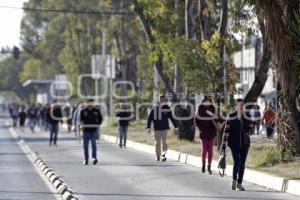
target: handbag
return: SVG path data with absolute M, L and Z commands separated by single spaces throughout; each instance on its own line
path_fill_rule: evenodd
M 226 162 L 226 147 L 227 139 L 229 135 L 229 132 L 226 132 L 227 126 L 228 126 L 227 123 L 227 119 L 225 122 L 224 132 L 223 133 L 222 144 L 222 148 L 219 159 L 218 164 L 218 170 L 221 177 L 224 177 L 225 176 Z
M 221 154 L 219 158 L 218 165 L 218 170 L 221 177 L 224 177 L 225 176 L 226 162 L 226 154 L 224 150 L 223 151 L 222 149 Z

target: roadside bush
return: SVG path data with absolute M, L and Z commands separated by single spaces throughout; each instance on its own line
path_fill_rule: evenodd
M 277 150 L 273 147 L 271 148 L 267 148 L 263 149 L 257 157 L 256 161 L 255 162 L 255 167 L 265 167 L 274 166 L 274 165 L 279 163 L 280 161 L 280 156 Z
M 105 126 L 108 127 L 117 127 L 118 126 L 118 122 L 116 118 L 109 117 L 111 118 L 106 118 L 105 122 L 104 123 Z

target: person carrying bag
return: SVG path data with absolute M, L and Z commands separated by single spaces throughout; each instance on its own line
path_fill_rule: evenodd
M 225 152 L 227 143 L 231 151 L 234 164 L 233 163 L 232 180 L 231 189 L 235 190 L 237 189 L 241 191 L 246 191 L 242 184 L 245 170 L 245 165 L 250 146 L 250 136 L 253 131 L 253 123 L 249 118 L 248 114 L 244 108 L 244 99 L 237 99 L 236 104 L 235 111 L 228 116 L 225 127 L 223 140 L 222 145 L 222 151 Z
M 229 135 L 228 128 L 229 130 L 229 125 L 227 125 L 227 121 L 226 119 L 225 125 L 222 141 L 222 146 L 221 144 L 222 148 L 220 154 L 219 160 L 218 163 L 218 168 L 220 176 L 223 177 L 225 176 L 226 164 L 226 152 L 227 140 Z

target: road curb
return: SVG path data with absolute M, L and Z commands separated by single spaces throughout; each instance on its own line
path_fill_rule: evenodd
M 18 143 L 22 148 L 27 150 L 27 152 L 31 157 L 33 161 L 33 164 L 36 165 L 40 172 L 51 184 L 61 196 L 63 200 L 79 200 L 79 198 L 74 196 L 73 193 L 70 188 L 65 184 L 63 180 L 62 180 L 55 174 L 53 169 L 49 168 L 45 161 L 37 154 L 39 153 L 34 152 L 18 134 L 13 128 L 10 128 L 9 131 L 14 138 L 18 141 Z
M 250 169 L 247 168 L 245 172 L 244 179 L 245 181 L 259 185 L 271 189 L 278 191 L 295 195 L 300 195 L 300 180 L 290 180 L 283 177 L 279 177 L 262 172 Z M 168 158 L 169 158 L 178 162 L 181 163 L 196 167 L 202 167 L 202 158 L 184 153 L 172 150 L 168 150 Z M 155 155 L 154 147 L 150 145 L 143 144 L 136 142 L 128 140 L 127 143 L 127 147 L 143 152 Z M 118 144 L 118 137 L 107 135 L 105 134 L 101 134 L 101 139 L 110 143 Z M 225 172 L 226 176 L 231 177 L 233 165 L 227 165 Z M 212 171 L 219 173 L 218 172 L 218 161 L 214 160 L 212 162 Z

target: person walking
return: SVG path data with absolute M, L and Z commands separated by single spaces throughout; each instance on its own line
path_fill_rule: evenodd
M 48 128 L 47 116 L 47 112 L 50 107 L 50 106 L 51 105 L 47 104 L 43 106 L 42 107 L 40 112 L 41 128 L 43 131 L 47 131 L 49 127 Z
M 253 123 L 250 119 L 250 114 L 247 114 L 244 109 L 244 99 L 236 99 L 236 107 L 234 112 L 229 115 L 226 122 L 223 139 L 222 147 L 222 151 L 225 153 L 227 143 L 231 151 L 234 163 L 232 175 L 233 181 L 232 179 L 231 189 L 235 190 L 237 189 L 241 191 L 246 191 L 242 184 L 244 175 L 246 161 L 248 153 L 250 146 L 250 135 L 253 130 Z
M 205 173 L 206 169 L 206 157 L 208 157 L 208 162 L 207 169 L 209 174 L 212 174 L 211 167 L 212 160 L 213 156 L 213 148 L 215 140 L 215 138 L 217 135 L 217 126 L 216 128 L 218 116 L 216 113 L 216 109 L 212 104 L 212 100 L 210 99 L 206 96 L 199 106 L 195 118 L 195 123 L 199 130 L 202 147 L 202 173 Z
M 171 120 L 174 126 L 175 130 L 177 130 L 177 124 L 173 116 L 172 110 L 170 108 L 167 104 L 167 101 L 165 95 L 160 95 L 158 101 L 157 105 L 153 106 L 148 116 L 147 122 L 147 126 L 146 128 L 149 134 L 151 131 L 151 125 L 153 121 L 154 127 L 154 136 L 155 142 L 156 160 L 160 161 L 161 157 L 163 162 L 167 161 L 166 153 L 168 148 L 167 143 L 167 138 L 168 130 L 170 129 L 169 124 L 169 119 Z M 163 150 L 162 157 L 161 156 L 161 149 Z
M 37 114 L 37 110 L 34 104 L 32 104 L 30 108 L 27 111 L 27 115 L 29 119 L 29 125 L 32 132 L 33 133 L 34 133 L 34 129 L 36 125 L 37 118 L 38 112 Z
M 261 118 L 260 108 L 257 104 L 256 102 L 250 110 L 250 113 L 252 120 L 253 121 L 257 136 L 258 135 L 260 134 L 260 130 Z
M 22 106 L 19 113 L 19 125 L 21 130 L 23 131 L 25 127 L 26 114 L 25 110 L 25 106 Z
M 126 104 L 122 103 L 120 107 L 120 110 L 117 111 L 116 116 L 118 119 L 119 127 L 119 147 L 122 148 L 126 148 L 127 137 L 127 133 L 130 120 L 132 120 L 133 116 L 128 107 Z
M 12 103 L 9 108 L 9 112 L 13 122 L 13 127 L 16 127 L 17 126 L 18 116 L 19 112 L 18 114 L 18 105 L 16 103 Z
M 262 121 L 261 119 L 262 124 L 265 124 L 267 129 L 267 138 L 272 138 L 273 136 L 275 124 L 275 121 L 276 115 L 270 103 L 267 107 L 268 108 L 264 111 Z
M 64 110 L 64 114 L 66 121 L 67 126 L 68 128 L 68 132 L 71 132 L 72 124 L 72 119 L 71 112 L 72 114 L 71 106 L 68 102 L 65 106 Z
M 81 109 L 82 111 L 85 107 L 85 102 L 79 102 L 77 105 L 77 106 L 74 110 L 72 117 L 72 128 L 75 133 L 75 136 L 78 137 L 79 143 L 81 142 L 81 137 L 80 122 L 81 121 L 80 118 Z
M 97 143 L 96 141 L 98 137 L 99 133 L 99 128 L 102 123 L 103 119 L 102 115 L 99 109 L 95 106 L 93 98 L 89 100 L 87 100 L 86 107 L 80 111 L 80 126 L 82 130 L 83 134 L 82 136 L 83 140 L 84 157 L 84 161 L 83 163 L 84 165 L 88 165 L 89 161 L 89 143 L 91 140 L 92 147 L 92 151 L 93 165 L 95 165 L 98 163 L 97 156 Z
M 59 127 L 59 122 L 62 122 L 62 113 L 61 108 L 58 104 L 58 102 L 57 100 L 53 100 L 53 101 L 49 109 L 48 108 L 47 117 L 47 121 L 49 125 L 50 134 L 49 147 L 50 145 L 51 147 L 52 143 L 56 146 L 57 146 L 57 142 Z

